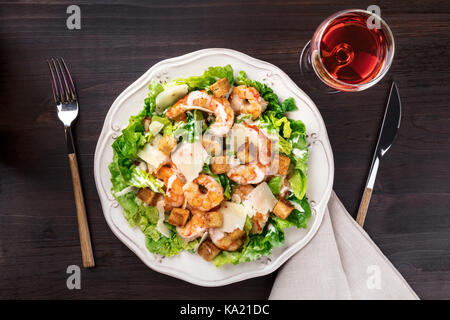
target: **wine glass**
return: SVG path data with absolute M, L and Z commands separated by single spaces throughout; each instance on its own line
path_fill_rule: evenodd
M 388 71 L 393 59 L 395 48 L 394 40 L 391 30 L 382 18 L 371 12 L 358 9 L 350 9 L 335 13 L 322 22 L 316 30 L 311 41 L 306 44 L 300 56 L 300 70 L 304 85 L 330 93 L 342 91 L 352 92 L 364 90 L 376 84 Z

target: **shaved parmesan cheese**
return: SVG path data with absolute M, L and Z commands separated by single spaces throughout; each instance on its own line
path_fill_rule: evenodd
M 167 187 L 167 196 L 171 196 L 171 192 L 173 183 L 174 183 L 177 178 L 176 174 L 172 174 L 169 178 L 168 180 Z
M 159 94 L 156 98 L 156 105 L 157 111 L 161 111 L 165 109 L 167 107 L 174 103 L 188 93 L 188 86 L 186 85 L 178 85 L 171 87 L 167 88 Z
M 160 168 L 163 164 L 168 162 L 169 160 L 168 156 L 158 150 L 157 145 L 158 144 L 153 141 L 151 143 L 147 143 L 142 150 L 139 151 L 137 155 L 148 164 L 148 169 L 150 173 L 152 173 L 156 170 Z
M 161 122 L 155 121 L 153 121 L 149 126 L 149 132 L 154 136 L 158 134 L 164 126 Z
M 156 207 L 158 211 L 159 217 L 156 227 L 157 231 L 161 233 L 164 236 L 168 238 L 170 238 L 170 231 L 164 222 L 165 218 L 164 209 L 164 202 L 163 200 L 159 200 L 156 204 Z
M 222 204 L 218 211 L 223 214 L 223 223 L 222 227 L 216 229 L 219 231 L 224 232 L 231 232 L 235 230 L 235 229 L 239 229 L 243 230 L 245 224 L 246 218 L 248 212 L 244 206 L 236 203 L 227 201 L 222 203 Z
M 249 216 L 251 217 L 258 212 L 264 215 L 273 210 L 277 202 L 277 200 L 274 196 L 266 182 L 260 184 L 248 194 L 247 199 L 243 201 L 243 205 L 250 211 Z
M 205 162 L 208 157 L 207 153 L 200 142 L 198 141 L 192 143 L 182 142 L 184 143 L 179 144 L 176 150 L 172 152 L 172 160 L 177 168 L 186 179 L 188 183 L 196 178 L 197 178 L 202 169 Z

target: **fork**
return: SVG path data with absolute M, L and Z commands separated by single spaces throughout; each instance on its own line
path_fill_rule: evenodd
M 87 268 L 94 267 L 95 265 L 85 207 L 78 166 L 72 134 L 71 125 L 78 115 L 79 110 L 76 89 L 69 71 L 63 59 L 61 58 L 52 58 L 47 61 L 51 76 L 51 82 L 54 99 L 57 107 L 57 115 L 64 125 L 66 144 L 67 142 L 68 153 L 77 213 L 78 226 L 82 256 L 83 267 Z

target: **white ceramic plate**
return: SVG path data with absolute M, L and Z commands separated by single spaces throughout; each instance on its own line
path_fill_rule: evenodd
M 96 184 L 106 221 L 116 236 L 126 245 L 147 265 L 154 270 L 202 286 L 220 286 L 268 274 L 274 271 L 299 250 L 314 236 L 321 222 L 332 188 L 334 172 L 333 157 L 325 126 L 318 109 L 309 97 L 278 67 L 236 51 L 227 49 L 206 49 L 162 61 L 156 64 L 118 96 L 108 112 L 95 152 L 94 168 Z M 226 265 L 219 269 L 211 263 L 205 261 L 198 255 L 185 252 L 173 257 L 167 258 L 152 254 L 146 248 L 144 235 L 139 228 L 131 228 L 123 216 L 122 210 L 110 192 L 111 186 L 108 164 L 112 161 L 113 151 L 111 145 L 128 123 L 130 116 L 137 114 L 142 110 L 145 98 L 148 94 L 148 85 L 151 79 L 155 78 L 162 82 L 176 78 L 201 74 L 209 66 L 223 66 L 231 63 L 236 75 L 240 70 L 244 70 L 250 78 L 263 82 L 271 87 L 281 100 L 292 96 L 300 110 L 289 113 L 290 118 L 302 120 L 306 125 L 309 145 L 308 182 L 307 195 L 312 208 L 312 216 L 307 229 L 290 228 L 285 231 L 286 241 L 282 247 L 274 249 L 270 257 L 237 265 Z

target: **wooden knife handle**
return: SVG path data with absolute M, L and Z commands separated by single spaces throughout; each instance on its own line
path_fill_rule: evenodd
M 80 241 L 82 256 L 83 267 L 88 268 L 94 267 L 95 265 L 89 230 L 86 213 L 79 172 L 77 160 L 75 152 L 68 154 L 69 159 L 73 185 L 74 195 L 76 205 L 78 225 Z
M 362 227 L 363 227 L 366 216 L 371 198 L 372 190 L 371 188 L 366 188 L 364 191 L 361 201 L 356 220 L 358 224 Z

